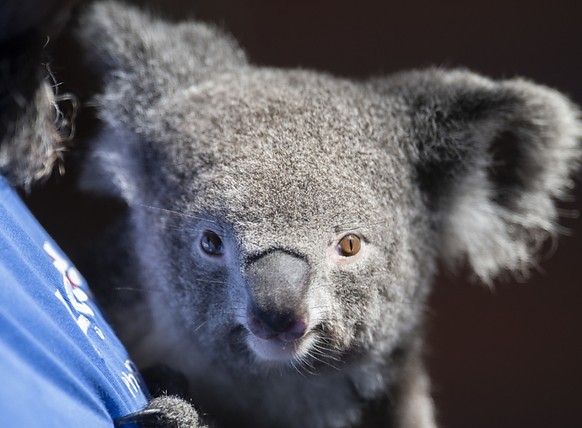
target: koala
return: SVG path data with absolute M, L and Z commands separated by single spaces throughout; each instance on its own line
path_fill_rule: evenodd
M 582 128 L 577 107 L 557 91 L 517 78 L 498 82 L 465 70 L 428 69 L 355 80 L 303 69 L 278 69 L 252 65 L 231 35 L 201 22 L 169 23 L 126 5 L 107 1 L 93 4 L 81 19 L 79 34 L 87 52 L 103 75 L 104 85 L 96 100 L 102 127 L 88 154 L 81 185 L 87 190 L 121 200 L 126 208 L 119 223 L 109 231 L 108 248 L 94 259 L 96 275 L 91 279 L 102 292 L 104 305 L 139 368 L 164 365 L 182 372 L 190 385 L 187 395 L 204 423 L 219 427 L 436 427 L 429 380 L 422 361 L 424 311 L 437 266 L 466 267 L 485 284 L 507 274 L 525 274 L 535 263 L 541 244 L 558 233 L 556 200 L 567 193 L 580 160 Z

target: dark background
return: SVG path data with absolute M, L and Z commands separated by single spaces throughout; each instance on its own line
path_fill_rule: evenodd
M 358 77 L 432 65 L 469 68 L 496 78 L 523 76 L 559 89 L 582 105 L 582 1 L 500 0 L 472 2 L 462 1 L 426 1 L 264 0 L 141 1 L 172 19 L 194 17 L 216 23 L 232 32 L 254 62 L 267 65 L 312 68 L 344 76 Z M 528 281 L 499 283 L 492 289 L 471 282 L 463 276 L 444 274 L 438 280 L 428 310 L 428 364 L 434 383 L 434 393 L 440 425 L 447 428 L 582 427 L 582 219 L 563 218 L 569 236 L 561 236 L 556 247 L 548 246 L 537 270 Z M 102 202 L 82 197 L 73 190 L 78 155 L 83 153 L 84 137 L 94 129 L 93 110 L 87 105 L 79 116 L 77 146 L 67 157 L 68 175 L 52 180 L 46 188 L 35 190 L 27 200 L 43 223 L 75 261 L 78 257 L 113 212 Z M 76 92 L 85 103 L 98 84 L 91 70 L 80 64 L 81 53 L 68 35 L 52 42 L 55 58 L 50 66 L 61 85 L 60 90 Z M 575 201 L 560 204 L 567 213 L 582 209 L 582 186 L 579 179 Z

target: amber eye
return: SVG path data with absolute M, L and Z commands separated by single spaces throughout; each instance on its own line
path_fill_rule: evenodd
M 215 233 L 211 231 L 205 231 L 201 238 L 200 245 L 203 251 L 207 254 L 213 256 L 220 256 L 224 254 L 224 246 L 222 241 L 220 237 Z
M 347 257 L 351 257 L 355 255 L 360 251 L 361 247 L 361 240 L 358 236 L 353 234 L 349 234 L 344 237 L 339 241 L 338 246 L 338 250 L 341 256 Z

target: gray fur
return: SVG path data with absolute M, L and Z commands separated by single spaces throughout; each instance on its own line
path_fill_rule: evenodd
M 421 360 L 423 309 L 439 256 L 452 266 L 465 261 L 485 283 L 503 272 L 524 272 L 534 264 L 540 242 L 556 233 L 557 212 L 553 201 L 572 187 L 571 176 L 579 161 L 582 131 L 576 107 L 555 91 L 520 79 L 496 82 L 467 71 L 425 70 L 356 82 L 306 70 L 280 70 L 250 65 L 233 40 L 215 29 L 195 21 L 174 26 L 112 1 L 94 4 L 83 19 L 81 35 L 89 52 L 102 58 L 107 84 L 98 99 L 105 128 L 95 146 L 84 177 L 85 188 L 120 197 L 129 205 L 128 216 L 117 241 L 130 254 L 118 286 L 144 289 L 143 300 L 109 308 L 121 334 L 139 366 L 163 363 L 183 371 L 190 380 L 192 398 L 218 426 L 353 427 L 360 426 L 435 427 L 429 385 Z M 286 344 L 257 338 L 248 329 L 255 305 L 279 315 L 292 311 L 308 324 L 304 338 Z M 208 229 L 222 237 L 225 253 L 219 257 L 204 255 L 198 242 Z M 349 232 L 362 237 L 362 249 L 355 257 L 342 257 L 337 250 L 338 241 Z
M 193 408 L 183 400 L 175 396 L 161 396 L 155 398 L 148 403 L 147 411 L 159 411 L 160 415 L 154 422 L 154 426 L 157 428 L 190 428 L 195 427 L 204 428 L 206 427 L 199 424 L 198 416 Z

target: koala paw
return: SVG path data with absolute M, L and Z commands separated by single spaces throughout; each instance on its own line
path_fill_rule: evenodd
M 144 410 L 125 416 L 115 421 L 115 428 L 133 428 L 136 426 L 143 428 L 208 428 L 199 422 L 198 414 L 194 409 L 192 405 L 183 399 L 175 396 L 162 396 L 153 399 Z

